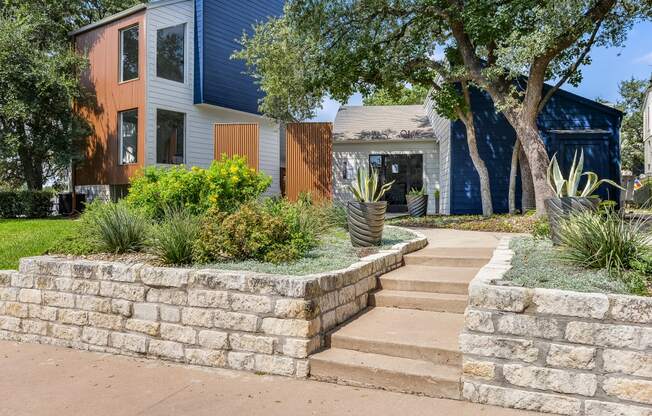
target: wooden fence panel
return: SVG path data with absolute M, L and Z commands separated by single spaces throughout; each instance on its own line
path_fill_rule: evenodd
M 249 166 L 255 169 L 259 169 L 259 125 L 255 123 L 233 123 L 229 124 L 215 124 L 214 143 L 214 159 L 219 160 L 225 154 L 230 157 L 237 155 L 246 157 Z
M 301 192 L 309 192 L 316 198 L 332 199 L 332 123 L 291 123 L 286 126 L 286 181 L 285 186 L 286 196 L 291 200 L 296 200 Z

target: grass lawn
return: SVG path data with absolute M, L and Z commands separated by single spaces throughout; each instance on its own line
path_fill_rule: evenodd
M 336 270 L 345 268 L 358 261 L 360 257 L 371 254 L 378 250 L 357 249 L 352 246 L 348 233 L 342 229 L 333 229 L 321 239 L 321 244 L 310 252 L 304 257 L 293 263 L 276 265 L 271 263 L 265 263 L 254 261 L 229 262 L 197 266 L 203 268 L 213 268 L 227 270 L 246 270 L 264 273 L 292 275 L 299 276 Z M 395 244 L 416 238 L 412 232 L 403 229 L 392 227 L 386 227 L 383 233 L 383 240 L 380 249 L 388 249 Z
M 490 217 L 484 217 L 480 215 L 433 215 L 417 218 L 406 216 L 389 220 L 388 223 L 393 225 L 409 227 L 440 228 L 476 231 L 501 232 L 526 233 L 532 233 L 537 225 L 540 221 L 531 213 L 523 215 L 497 214 Z
M 68 219 L 36 219 L 32 220 L 22 219 L 13 219 L 9 220 L 0 220 L 0 270 L 7 269 L 17 269 L 19 259 L 23 257 L 39 255 L 45 254 L 51 247 L 58 244 L 59 242 L 76 234 L 79 222 Z
M 614 293 L 629 294 L 630 290 L 624 282 L 612 276 L 605 270 L 594 270 L 581 268 L 564 262 L 558 258 L 557 250 L 549 240 L 543 240 L 526 237 L 513 239 L 509 246 L 515 253 L 512 262 L 512 267 L 502 278 L 524 287 L 552 288 L 583 292 Z

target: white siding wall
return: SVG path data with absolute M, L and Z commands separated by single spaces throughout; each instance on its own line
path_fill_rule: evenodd
M 395 143 L 382 142 L 366 143 L 333 143 L 333 193 L 335 201 L 344 202 L 352 200 L 352 195 L 348 187 L 355 177 L 344 178 L 344 172 L 347 161 L 350 172 L 355 173 L 359 167 L 369 169 L 369 154 L 423 154 L 424 184 L 429 195 L 428 210 L 430 214 L 435 214 L 435 203 L 433 193 L 435 187 L 439 182 L 439 145 L 435 142 L 413 142 L 406 141 Z
M 647 176 L 652 175 L 652 87 L 647 90 L 645 104 L 643 109 L 644 113 L 643 115 L 644 121 L 644 166 L 644 170 Z
M 439 140 L 439 172 L 440 194 L 440 213 L 448 215 L 450 212 L 450 149 L 451 121 L 438 115 L 434 107 L 434 102 L 429 95 L 424 104 L 425 109 L 433 127 L 436 136 Z
M 260 123 L 259 165 L 261 170 L 272 177 L 273 181 L 269 193 L 277 195 L 280 191 L 280 180 L 279 127 L 277 123 L 265 118 L 255 115 L 204 104 L 194 106 L 194 1 L 186 0 L 158 7 L 152 6 L 147 10 L 146 22 L 147 44 L 147 98 L 146 165 L 156 164 L 156 109 L 166 109 L 186 114 L 186 132 L 185 163 L 190 166 L 208 167 L 212 163 L 214 152 L 214 123 Z M 185 83 L 180 83 L 162 79 L 156 77 L 156 37 L 158 29 L 177 25 L 186 23 L 186 58 Z

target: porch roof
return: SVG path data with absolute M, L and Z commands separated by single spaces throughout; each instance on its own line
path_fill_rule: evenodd
M 338 142 L 357 142 L 400 141 L 422 141 L 426 140 L 438 141 L 436 134 L 425 110 L 422 105 L 399 105 L 395 106 L 341 106 L 334 121 L 333 134 L 333 141 Z

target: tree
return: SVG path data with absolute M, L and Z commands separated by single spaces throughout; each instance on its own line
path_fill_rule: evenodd
M 619 83 L 619 90 L 620 98 L 616 105 L 618 109 L 624 112 L 624 115 L 621 127 L 621 169 L 631 171 L 635 176 L 644 173 L 644 142 L 643 119 L 643 108 L 645 97 L 645 92 L 650 85 L 649 81 L 632 78 Z
M 0 96 L 0 180 L 13 185 L 24 184 L 30 189 L 41 189 L 48 179 L 60 176 L 70 165 L 71 159 L 76 157 L 82 142 L 90 133 L 88 123 L 74 111 L 74 105 L 88 103 L 90 98 L 82 88 L 78 76 L 86 65 L 86 59 L 75 52 L 70 43 L 68 32 L 81 24 L 90 23 L 89 19 L 99 18 L 118 9 L 120 4 L 131 5 L 135 1 L 95 0 L 74 2 L 53 0 L 35 0 L 28 2 L 17 0 L 0 0 Z
M 428 89 L 420 85 L 416 85 L 410 87 L 404 86 L 395 93 L 391 93 L 387 90 L 381 89 L 376 90 L 368 96 L 363 98 L 363 105 L 368 106 L 406 105 L 423 104 L 428 94 Z
M 452 47 L 459 51 L 462 65 L 455 67 L 454 79 L 470 81 L 487 92 L 515 130 L 526 155 L 535 189 L 537 212 L 544 213 L 543 200 L 552 195 L 545 178 L 549 159 L 536 122 L 538 114 L 554 92 L 567 82 L 577 84 L 581 79 L 580 66 L 590 62 L 589 53 L 594 45 L 620 45 L 635 19 L 649 14 L 652 5 L 643 0 L 560 0 L 552 3 L 533 0 L 516 0 L 505 2 L 490 0 L 465 1 L 461 0 L 315 0 L 310 2 L 290 0 L 286 8 L 285 30 L 295 32 L 291 42 L 304 42 L 293 66 L 282 66 L 304 83 L 281 87 L 281 77 L 260 78 L 262 89 L 271 96 L 270 101 L 278 99 L 265 88 L 267 82 L 277 83 L 276 88 L 290 88 L 295 92 L 307 92 L 311 100 L 326 94 L 342 102 L 357 90 L 366 96 L 376 88 L 395 89 L 408 83 L 428 88 L 450 69 L 439 52 L 443 48 Z M 555 85 L 544 93 L 543 85 L 546 80 L 556 80 Z M 288 100 L 293 93 L 286 91 L 282 96 Z M 259 67 L 259 74 L 270 70 Z M 256 58 L 248 61 L 255 64 Z
M 346 53 L 330 57 L 328 47 L 322 43 L 319 35 L 300 30 L 289 17 L 271 19 L 265 24 L 256 26 L 253 36 L 244 35 L 241 41 L 243 48 L 234 54 L 234 58 L 245 60 L 252 75 L 265 93 L 259 107 L 264 114 L 285 121 L 297 121 L 313 117 L 323 98 L 329 96 L 341 102 L 347 101 L 349 96 L 359 91 L 366 97 L 373 97 L 374 102 L 391 103 L 412 100 L 412 93 L 423 96 L 425 91 L 432 90 L 431 96 L 439 114 L 454 120 L 460 119 L 465 125 L 471 158 L 480 176 L 483 215 L 493 215 L 493 210 L 487 169 L 478 152 L 469 91 L 472 86 L 465 77 L 459 76 L 461 59 L 457 50 L 453 45 L 445 49 L 446 56 L 435 73 L 427 68 L 410 68 L 389 61 L 381 66 L 358 65 L 355 60 L 347 62 Z M 381 60 L 390 55 L 396 58 L 406 52 L 413 53 L 406 40 L 393 45 L 385 45 L 392 52 L 377 59 Z M 408 94 L 406 84 L 411 84 L 413 91 Z

